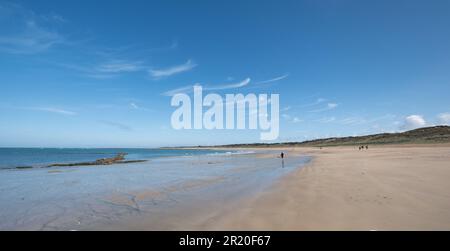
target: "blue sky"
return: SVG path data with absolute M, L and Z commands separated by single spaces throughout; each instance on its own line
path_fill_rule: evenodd
M 418 127 L 450 123 L 450 1 L 199 1 L 0 1 L 0 146 L 73 147 L 145 147 L 259 142 L 259 131 L 217 130 L 178 131 L 171 129 L 170 117 L 175 108 L 170 106 L 169 92 L 198 83 L 218 89 L 217 93 L 280 93 L 281 118 L 279 141 L 301 141 L 315 138 L 401 131 Z

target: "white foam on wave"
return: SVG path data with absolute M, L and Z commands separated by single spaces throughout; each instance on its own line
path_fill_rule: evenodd
M 230 155 L 236 155 L 253 154 L 257 152 L 254 151 L 230 151 L 226 152 L 219 152 L 209 153 L 206 155 L 213 156 Z

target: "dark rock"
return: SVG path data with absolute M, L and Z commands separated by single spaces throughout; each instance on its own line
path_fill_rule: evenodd
M 66 164 L 68 163 L 59 163 L 50 165 L 47 167 L 64 167 L 79 166 L 83 166 L 104 165 L 121 164 L 132 163 L 136 163 L 145 162 L 145 160 L 133 160 L 125 161 L 125 157 L 128 153 L 120 153 L 115 156 L 116 157 L 99 159 L 98 160 L 91 162 L 72 163 Z
M 20 166 L 16 167 L 16 169 L 30 169 L 34 167 L 31 166 Z

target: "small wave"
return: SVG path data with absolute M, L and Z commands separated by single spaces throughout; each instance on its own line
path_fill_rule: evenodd
M 256 152 L 252 151 L 229 151 L 227 152 L 220 152 L 208 153 L 207 155 L 213 156 L 230 155 L 240 155 L 249 154 L 253 154 Z

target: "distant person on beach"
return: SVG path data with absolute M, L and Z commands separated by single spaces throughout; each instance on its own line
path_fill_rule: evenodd
M 366 150 L 370 149 L 369 148 L 368 144 L 367 146 L 366 144 Z
M 282 160 L 282 168 L 286 167 L 285 166 L 284 159 L 285 155 L 284 152 L 281 152 L 280 157 Z

